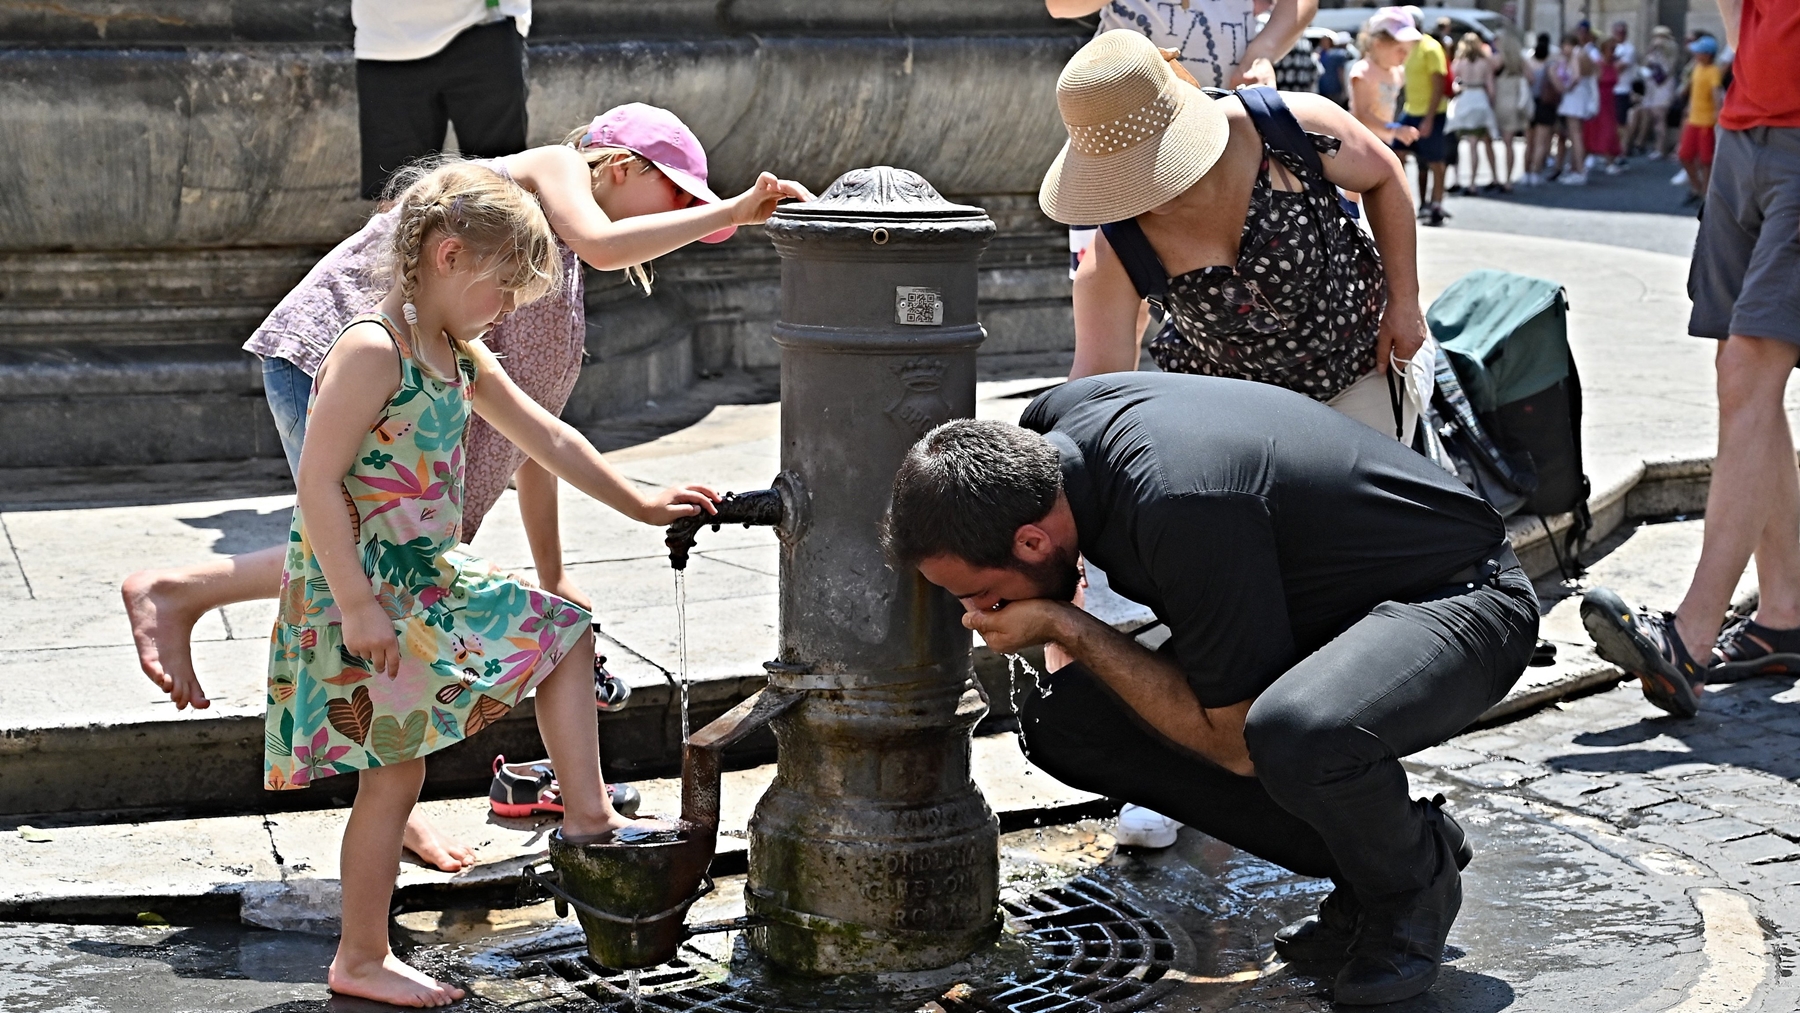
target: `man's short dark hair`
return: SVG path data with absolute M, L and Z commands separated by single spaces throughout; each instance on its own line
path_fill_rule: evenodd
M 1062 485 L 1058 452 L 1043 436 L 1017 426 L 989 420 L 960 419 L 937 426 L 911 447 L 898 470 L 882 536 L 885 548 L 896 564 L 909 567 L 934 556 L 949 555 L 981 567 L 1014 566 L 1013 544 L 1018 527 L 1041 520 L 1052 510 Z

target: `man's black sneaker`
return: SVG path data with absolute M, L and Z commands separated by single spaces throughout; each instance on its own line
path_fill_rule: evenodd
M 1645 697 L 1654 706 L 1678 717 L 1695 717 L 1708 671 L 1690 656 L 1675 630 L 1673 614 L 1628 605 L 1614 592 L 1606 588 L 1595 588 L 1585 593 L 1580 610 L 1583 624 L 1595 644 L 1597 655 L 1641 680 Z
M 1318 912 L 1283 927 L 1274 936 L 1274 949 L 1285 960 L 1302 963 L 1344 960 L 1355 937 L 1361 910 L 1349 885 L 1339 884 L 1320 904 Z
M 1440 793 L 1429 800 L 1419 799 L 1413 804 L 1424 807 L 1426 820 L 1435 827 L 1450 849 L 1458 870 L 1466 869 L 1473 857 L 1473 849 L 1467 838 L 1466 831 L 1443 808 L 1446 803 L 1445 796 Z
M 1339 884 L 1321 903 L 1318 913 L 1296 921 L 1277 931 L 1274 938 L 1274 949 L 1284 959 L 1295 962 L 1343 961 L 1347 956 L 1356 934 L 1361 909 L 1349 885 Z M 1429 800 L 1419 798 L 1414 804 L 1423 808 L 1425 817 L 1449 849 L 1458 870 L 1465 869 L 1472 859 L 1473 850 L 1462 827 L 1442 809 L 1446 798 L 1440 794 Z
M 1442 826 L 1434 823 L 1437 874 L 1426 887 L 1402 898 L 1364 908 L 1348 960 L 1336 976 L 1333 997 L 1336 1003 L 1348 1005 L 1373 1005 L 1404 1000 L 1426 991 L 1438 976 L 1447 935 L 1460 909 L 1462 894 L 1455 850 Z

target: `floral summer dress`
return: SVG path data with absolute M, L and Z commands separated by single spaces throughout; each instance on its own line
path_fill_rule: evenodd
M 502 717 L 545 677 L 575 644 L 590 622 L 586 610 L 533 587 L 458 547 L 464 473 L 463 436 L 471 416 L 475 363 L 459 351 L 456 378 L 442 378 L 417 359 L 394 327 L 380 316 L 359 316 L 386 326 L 399 354 L 401 382 L 361 446 L 342 488 L 357 548 L 377 600 L 392 619 L 404 659 L 392 680 L 343 648 L 340 611 L 310 545 L 298 504 L 294 513 L 268 672 L 264 787 L 273 790 L 304 787 L 322 777 L 411 760 L 459 742 Z

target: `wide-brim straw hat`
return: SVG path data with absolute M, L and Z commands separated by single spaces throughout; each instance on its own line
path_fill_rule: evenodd
M 1145 36 L 1125 28 L 1101 34 L 1078 51 L 1058 77 L 1057 100 L 1069 139 L 1046 172 L 1039 194 L 1040 207 L 1050 218 L 1068 225 L 1097 225 L 1130 219 L 1166 203 L 1187 190 L 1213 167 L 1226 147 L 1230 129 L 1222 107 L 1198 89 L 1178 79 L 1156 47 Z

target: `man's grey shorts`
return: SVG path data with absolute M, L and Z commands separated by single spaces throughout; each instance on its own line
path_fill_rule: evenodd
M 1719 129 L 1713 167 L 1687 286 L 1694 305 L 1688 329 L 1694 336 L 1723 339 L 1733 334 L 1774 339 L 1800 344 L 1800 128 L 1760 128 L 1743 131 Z

